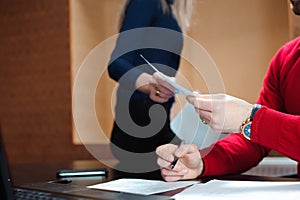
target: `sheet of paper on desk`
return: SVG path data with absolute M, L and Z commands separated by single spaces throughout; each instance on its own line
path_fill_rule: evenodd
M 269 199 L 276 200 L 293 199 L 298 200 L 300 197 L 300 182 L 278 182 L 256 181 L 229 181 L 213 180 L 203 184 L 196 184 L 173 196 L 176 200 L 200 200 L 198 199 L 205 200 L 217 199 L 228 200 L 234 200 L 253 199 L 257 200 L 261 199 L 264 200 Z
M 107 190 L 121 192 L 131 193 L 136 194 L 147 195 L 159 193 L 173 190 L 189 186 L 198 183 L 198 181 L 188 181 L 168 182 L 155 180 L 137 179 L 133 179 L 126 178 L 122 179 L 119 179 L 108 182 L 98 184 L 90 186 L 87 187 L 89 188 Z

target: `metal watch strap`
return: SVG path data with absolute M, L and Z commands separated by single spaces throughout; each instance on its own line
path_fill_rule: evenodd
M 254 116 L 257 111 L 262 107 L 260 104 L 254 104 L 250 117 L 250 121 L 253 121 Z
M 250 115 L 242 124 L 241 127 L 241 133 L 243 134 L 246 139 L 250 140 L 251 132 L 251 128 L 253 119 L 255 114 L 262 106 L 258 104 L 254 104 Z

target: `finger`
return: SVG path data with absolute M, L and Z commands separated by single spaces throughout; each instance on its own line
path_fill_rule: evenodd
M 171 170 L 168 168 L 161 168 L 161 173 L 165 175 L 166 176 L 183 176 L 187 174 L 188 172 L 189 171 L 185 169 L 181 169 L 180 171 Z
M 204 99 L 197 97 L 196 97 L 193 103 L 193 104 L 195 108 L 204 110 L 211 111 L 212 109 L 212 102 L 210 100 Z
M 154 72 L 152 76 L 154 78 L 157 83 L 159 83 L 163 81 L 163 79 L 161 75 L 157 72 Z
M 164 99 L 168 100 L 174 96 L 172 95 L 168 95 L 162 92 L 161 91 L 159 97 Z
M 163 98 L 159 96 L 158 96 L 155 94 L 151 94 L 150 97 L 154 102 L 161 103 L 165 103 L 170 99 L 166 98 Z
M 164 177 L 162 174 L 163 179 L 168 182 L 175 182 L 182 179 L 183 177 L 178 176 L 174 177 L 173 176 L 169 177 L 168 176 Z
M 167 88 L 171 91 L 174 91 L 175 88 L 171 85 L 157 72 L 156 71 L 153 75 L 153 77 L 157 82 L 158 83 L 161 85 L 162 85 Z M 170 77 L 166 77 L 171 79 L 173 78 Z
M 211 121 L 207 119 L 203 118 L 200 118 L 203 124 L 208 125 L 210 125 Z
M 174 155 L 178 157 L 179 158 L 184 157 L 188 154 L 194 153 L 198 151 L 198 149 L 197 145 L 193 144 L 183 144 L 181 145 L 175 150 Z
M 212 112 L 206 111 L 207 110 L 203 110 L 196 108 L 195 107 L 195 111 L 199 114 L 200 119 L 203 119 L 201 120 L 205 119 L 207 121 L 211 121 L 212 119 Z
M 177 145 L 169 144 L 165 145 L 163 145 L 158 147 L 156 150 L 156 154 L 158 155 L 157 164 L 161 167 L 165 168 L 169 168 L 171 170 L 180 171 L 181 169 L 180 165 L 177 165 L 177 163 L 180 163 L 180 161 L 178 160 L 174 167 L 174 165 L 172 168 L 172 165 L 175 159 L 174 153 L 178 147 Z
M 186 99 L 188 102 L 189 103 L 193 105 L 194 105 L 194 100 L 195 102 L 196 98 L 195 96 L 187 96 Z
M 170 91 L 166 88 L 162 86 L 161 86 L 157 83 L 150 83 L 150 95 L 149 95 L 152 100 L 156 102 L 163 103 L 167 102 L 173 95 L 171 91 Z
M 161 174 L 164 180 L 169 181 L 177 181 L 183 179 L 186 174 L 187 174 L 187 170 L 183 170 L 179 172 L 173 171 L 170 170 L 166 168 L 162 168 L 161 170 Z
M 165 144 L 167 145 L 162 145 L 156 148 L 156 153 L 158 156 L 160 158 L 166 161 L 171 162 L 174 160 L 174 153 L 178 147 L 177 145 L 171 144 Z
M 164 87 L 164 86 L 157 84 L 155 87 L 155 95 L 161 98 L 169 100 L 170 98 L 174 96 L 174 93 L 167 88 Z
M 156 88 L 161 91 L 164 95 L 169 96 L 171 96 L 171 98 L 174 94 L 173 90 L 170 90 L 169 88 L 162 86 L 164 85 L 157 84 Z
M 172 161 L 169 161 L 164 159 L 160 157 L 158 158 L 157 159 L 157 163 L 160 167 L 165 168 L 170 168 L 171 164 Z
M 194 105 L 194 107 L 199 109 L 203 109 L 203 105 L 204 106 L 203 104 L 202 106 L 203 102 L 201 102 L 206 100 L 198 96 L 200 95 L 196 94 L 195 94 L 195 96 L 187 96 L 187 98 L 186 98 L 189 103 L 193 105 Z M 206 110 L 208 110 L 207 108 Z
M 150 99 L 151 99 L 156 102 L 160 103 L 164 103 L 168 101 L 169 99 L 170 98 L 165 98 L 161 91 L 157 89 L 156 88 L 155 86 L 151 85 L 150 86 L 150 93 L 149 95 Z
M 161 173 L 162 176 L 165 181 L 169 182 L 173 182 L 183 179 L 183 176 L 167 176 Z
M 208 111 L 212 111 L 213 103 L 212 104 L 212 100 L 211 98 L 207 98 L 205 97 L 204 99 L 202 95 L 198 95 L 192 99 L 192 103 L 194 106 L 194 107 L 199 109 Z

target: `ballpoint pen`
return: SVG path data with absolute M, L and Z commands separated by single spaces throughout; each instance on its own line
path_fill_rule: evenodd
M 173 161 L 171 163 L 171 169 L 173 169 L 177 163 L 179 159 L 177 156 L 175 156 Z M 182 140 L 179 146 L 180 146 L 185 143 L 184 140 Z

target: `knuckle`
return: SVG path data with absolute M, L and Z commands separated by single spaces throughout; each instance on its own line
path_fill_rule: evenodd
M 198 148 L 196 144 L 191 144 L 190 148 L 193 152 L 194 151 L 198 150 Z

